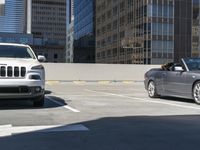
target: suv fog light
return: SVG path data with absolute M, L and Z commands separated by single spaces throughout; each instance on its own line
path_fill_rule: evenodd
M 39 93 L 40 91 L 41 93 L 41 87 L 35 87 L 35 92 Z
M 41 80 L 40 76 L 38 75 L 30 75 L 30 77 L 28 78 L 35 80 Z

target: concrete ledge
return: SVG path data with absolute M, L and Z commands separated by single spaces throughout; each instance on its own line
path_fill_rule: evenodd
M 145 72 L 152 68 L 158 68 L 161 66 L 159 65 L 137 65 L 129 64 L 131 65 L 121 64 L 74 64 L 54 63 L 44 63 L 43 65 L 45 66 L 46 72 L 46 80 L 57 81 L 57 80 L 62 81 L 60 80 L 67 81 L 143 81 Z

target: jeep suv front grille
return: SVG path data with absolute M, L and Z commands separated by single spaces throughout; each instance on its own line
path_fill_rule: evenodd
M 26 75 L 26 67 L 21 67 L 13 66 L 15 67 L 11 66 L 0 66 L 0 78 L 24 78 Z

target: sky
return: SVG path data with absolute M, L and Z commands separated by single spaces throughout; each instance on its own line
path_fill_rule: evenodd
M 0 4 L 5 3 L 5 0 L 0 0 Z

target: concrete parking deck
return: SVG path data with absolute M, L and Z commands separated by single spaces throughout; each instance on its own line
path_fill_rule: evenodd
M 44 108 L 34 108 L 30 102 L 24 101 L 19 102 L 13 101 L 0 101 L 0 139 L 1 149 L 10 150 L 16 149 L 23 150 L 67 150 L 148 150 L 160 150 L 179 149 L 183 150 L 194 149 L 199 149 L 200 129 L 200 106 L 196 105 L 192 100 L 166 97 L 155 99 L 148 98 L 147 93 L 142 82 L 125 81 L 123 82 L 84 82 L 78 81 L 72 82 L 52 81 L 48 81 L 46 85 L 46 96 Z

